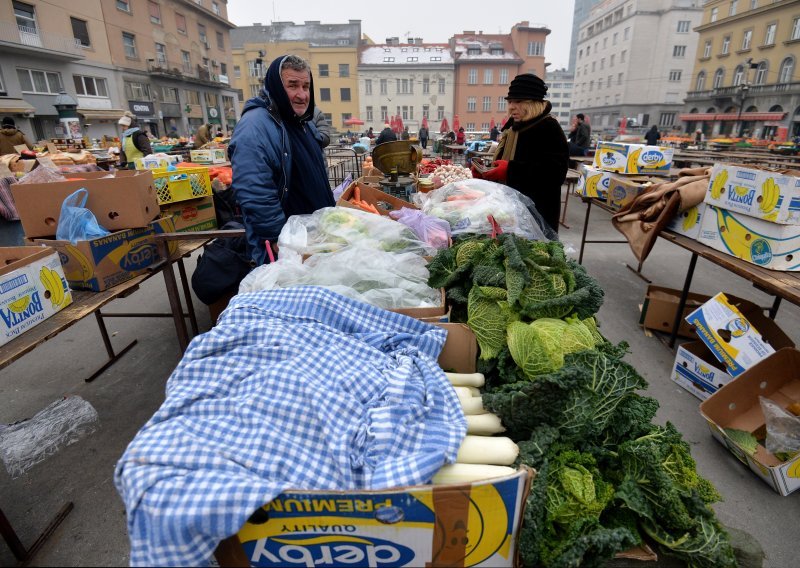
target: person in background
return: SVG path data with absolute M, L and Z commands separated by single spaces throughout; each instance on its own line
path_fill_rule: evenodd
M 645 134 L 644 137 L 648 145 L 655 146 L 661 138 L 661 134 L 658 130 L 657 125 L 654 124 Z
M 427 144 L 429 137 L 429 131 L 427 127 L 423 126 L 419 129 L 418 135 L 422 148 L 425 149 L 427 148 Z
M 375 137 L 372 126 L 370 127 L 365 135 L 371 139 L 374 139 Z
M 515 77 L 511 83 L 507 97 L 509 118 L 503 128 L 503 135 L 494 157 L 494 168 L 485 172 L 481 175 L 474 169 L 473 176 L 508 185 L 530 198 L 545 221 L 554 232 L 558 231 L 561 196 L 561 188 L 567 173 L 569 157 L 568 144 L 559 122 L 549 114 L 552 107 L 551 103 L 544 100 L 548 88 L 543 80 L 534 74 L 522 74 Z
M 694 137 L 695 145 L 699 147 L 699 148 L 704 146 L 704 137 L 703 133 L 701 129 L 697 129 Z
M 317 139 L 320 145 L 323 149 L 329 145 L 331 140 L 330 136 L 331 132 L 330 124 L 328 122 L 324 114 L 319 107 L 315 106 L 313 113 L 313 121 L 317 129 Z
M 194 140 L 193 148 L 198 149 L 202 148 L 205 144 L 209 143 L 211 139 L 212 127 L 210 124 L 202 124 L 198 129 L 195 135 Z
M 465 144 L 466 138 L 465 132 L 463 127 L 460 127 L 456 136 L 455 140 L 456 144 L 463 145 Z
M 403 131 L 401 133 L 401 139 L 404 140 L 408 140 L 410 139 L 410 135 L 409 131 L 408 126 L 405 126 Z
M 591 143 L 591 127 L 585 121 L 585 117 L 583 113 L 577 113 L 573 129 L 570 133 L 569 156 L 585 156 Z
M 451 130 L 443 137 L 443 141 L 448 144 L 454 144 L 456 140 L 456 136 L 455 132 Z
M 144 157 L 152 153 L 149 137 L 146 132 L 139 127 L 137 117 L 130 112 L 126 111 L 124 115 L 119 119 L 118 123 L 124 130 L 121 136 L 120 161 L 120 167 L 131 169 L 135 169 L 135 159 Z
M 23 133 L 16 127 L 14 119 L 10 117 L 4 117 L 2 120 L 2 128 L 0 128 L 0 155 L 11 154 L 17 153 L 14 146 L 22 145 L 26 145 L 29 150 L 33 150 L 32 144 L 28 141 Z
M 287 55 L 275 59 L 268 68 L 260 95 L 247 101 L 229 144 L 229 154 L 232 166 L 232 189 L 243 214 L 249 256 L 256 265 L 263 264 L 267 258 L 267 245 L 277 254 L 277 239 L 287 219 L 293 215 L 308 214 L 325 207 L 333 207 L 335 203 L 328 179 L 327 168 L 313 119 L 315 104 L 312 72 L 308 61 L 294 55 Z
M 376 145 L 381 144 L 386 142 L 397 141 L 397 136 L 391 128 L 389 123 L 385 123 L 383 129 L 376 140 Z
M 491 129 L 490 134 L 490 141 L 497 141 L 499 136 L 499 130 L 495 124 Z

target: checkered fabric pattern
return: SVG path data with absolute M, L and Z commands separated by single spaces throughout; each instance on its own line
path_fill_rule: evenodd
M 181 362 L 168 380 L 166 401 L 133 440 L 116 466 L 115 483 L 127 507 L 132 565 L 206 565 L 219 541 L 236 533 L 252 512 L 287 489 L 375 489 L 426 483 L 443 464 L 454 462 L 467 425 L 456 396 L 436 361 L 446 338 L 445 330 L 344 297 L 319 287 L 297 287 L 237 295 L 215 328 L 192 341 Z

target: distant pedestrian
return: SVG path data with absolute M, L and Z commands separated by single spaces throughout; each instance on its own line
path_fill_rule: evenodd
M 652 125 L 650 130 L 645 133 L 644 137 L 648 145 L 655 146 L 660 138 L 661 140 L 661 135 L 656 125 Z
M 429 132 L 428 127 L 422 126 L 419 131 L 418 135 L 423 149 L 427 149 L 427 144 L 429 137 Z
M 392 141 L 397 141 L 397 136 L 391 128 L 389 123 L 385 123 L 383 129 L 376 140 L 376 145 Z
M 145 131 L 140 128 L 137 117 L 127 110 L 122 117 L 117 122 L 124 130 L 121 137 L 120 166 L 124 168 L 135 169 L 135 158 L 140 158 L 152 154 L 150 140 Z
M 10 117 L 4 117 L 2 120 L 2 127 L 0 130 L 0 155 L 11 154 L 17 153 L 14 146 L 22 145 L 26 145 L 29 150 L 33 150 L 32 144 L 28 141 L 23 133 L 17 129 L 14 119 Z
M 493 126 L 490 132 L 490 141 L 497 141 L 497 140 L 499 136 L 499 130 L 496 125 L 494 126 Z
M 410 139 L 410 135 L 409 131 L 408 126 L 405 126 L 403 131 L 401 133 L 401 139 L 404 140 L 408 140 Z
M 583 112 L 576 115 L 575 123 L 569 137 L 569 156 L 585 156 L 588 148 L 591 143 L 591 127 L 586 122 Z

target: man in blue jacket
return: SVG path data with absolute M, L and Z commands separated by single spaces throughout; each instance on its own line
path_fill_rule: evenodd
M 313 80 L 309 63 L 293 54 L 274 59 L 267 72 L 264 87 L 259 96 L 251 99 L 246 103 L 229 145 L 229 154 L 232 166 L 232 189 L 242 211 L 247 237 L 249 255 L 258 266 L 266 260 L 266 242 L 277 253 L 277 238 L 288 217 L 297 214 L 309 214 L 321 208 L 335 205 L 317 129 L 313 121 L 314 103 Z

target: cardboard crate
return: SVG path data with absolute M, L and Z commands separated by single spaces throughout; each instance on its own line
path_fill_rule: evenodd
M 24 332 L 34 327 L 72 303 L 72 296 L 66 281 L 59 256 L 55 250 L 49 247 L 30 246 L 26 247 L 0 247 L 0 327 L 0 345 L 6 344 Z
M 800 351 L 790 348 L 784 348 L 755 365 L 739 376 L 700 405 L 700 413 L 706 421 L 714 438 L 727 447 L 731 453 L 780 495 L 786 496 L 800 488 L 800 454 L 784 463 L 759 444 L 754 455 L 750 455 L 737 445 L 725 432 L 726 428 L 748 431 L 758 437 L 765 431 L 765 420 L 759 400 L 760 395 L 769 399 L 785 409 L 789 404 L 800 402 Z
M 387 309 L 390 311 L 419 319 L 424 318 L 428 319 L 433 318 L 441 318 L 447 314 L 446 297 L 446 292 L 443 287 L 441 290 L 441 301 L 440 305 L 432 307 L 397 308 Z
M 190 161 L 194 163 L 210 164 L 227 163 L 228 161 L 227 150 L 223 148 L 210 148 L 206 149 L 190 150 L 189 154 L 190 156 Z
M 72 289 L 81 290 L 101 291 L 128 280 L 147 271 L 149 267 L 162 258 L 154 238 L 156 232 L 169 232 L 169 227 L 163 227 L 162 223 L 171 223 L 171 219 L 154 221 L 147 227 L 114 232 L 107 236 L 85 241 L 79 241 L 74 245 L 68 241 L 41 239 L 33 239 L 34 244 L 47 245 L 58 251 L 67 281 Z
M 730 164 L 715 164 L 712 170 L 709 184 L 704 201 L 714 206 L 775 223 L 796 225 L 800 224 L 800 171 L 778 172 Z
M 580 165 L 580 176 L 576 185 L 575 193 L 584 197 L 597 198 L 603 200 L 607 200 L 610 181 L 613 174 L 609 172 L 584 164 Z
M 697 241 L 715 249 L 761 267 L 781 271 L 800 271 L 800 225 L 781 225 L 735 212 L 709 205 L 703 218 Z
M 64 174 L 68 181 L 36 184 L 12 184 L 11 190 L 20 218 L 25 236 L 29 238 L 50 237 L 55 235 L 63 201 L 69 195 L 82 188 L 88 189 L 87 207 L 95 216 L 100 225 L 110 231 L 147 227 L 150 222 L 158 216 L 160 212 L 151 171 L 120 170 L 110 175 L 108 171 Z
M 594 167 L 608 171 L 623 174 L 668 175 L 672 164 L 674 150 L 668 147 L 652 146 L 600 141 L 596 146 L 593 163 Z
M 356 185 L 359 187 L 361 194 L 361 199 L 375 206 L 381 215 L 388 216 L 390 211 L 398 210 L 404 208 L 418 209 L 415 205 L 384 192 L 376 188 L 372 178 L 360 178 L 354 182 L 345 190 L 337 201 L 336 206 L 359 209 L 348 201 L 353 195 Z
M 202 197 L 211 196 L 213 192 L 208 168 L 207 167 L 179 168 L 174 171 L 158 170 L 153 170 L 153 181 L 159 205 L 163 205 Z
M 697 240 L 701 229 L 703 217 L 708 206 L 706 203 L 701 203 L 681 213 L 679 213 L 668 222 L 667 228 L 674 232 L 685 236 L 691 239 Z
M 645 189 L 651 180 L 645 177 L 639 177 L 616 175 L 610 175 L 607 199 L 607 205 L 614 210 L 618 211 L 628 206 Z
M 188 232 L 212 230 L 217 228 L 216 212 L 214 207 L 213 196 L 210 196 L 202 198 L 174 203 L 161 206 L 161 216 L 166 217 L 170 216 L 173 217 L 175 232 Z

